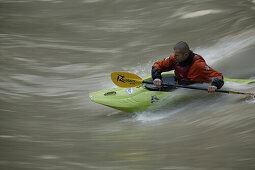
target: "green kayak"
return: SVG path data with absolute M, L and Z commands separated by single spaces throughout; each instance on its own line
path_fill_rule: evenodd
M 89 96 L 92 101 L 109 107 L 123 111 L 130 112 L 140 112 L 157 108 L 158 105 L 164 101 L 167 97 L 168 99 L 176 96 L 176 88 L 170 87 L 164 87 L 160 89 L 157 88 L 152 85 L 148 84 L 144 84 L 139 86 L 131 88 L 116 88 L 108 89 L 90 93 Z M 229 82 L 227 81 L 243 84 L 248 84 L 255 83 L 255 79 L 233 79 L 225 78 L 224 81 Z M 164 83 L 175 84 L 174 74 L 168 73 L 164 73 L 166 74 L 162 74 L 163 80 Z M 143 78 L 143 80 L 148 81 L 152 81 L 151 75 L 147 77 Z M 184 96 L 177 99 L 182 100 Z

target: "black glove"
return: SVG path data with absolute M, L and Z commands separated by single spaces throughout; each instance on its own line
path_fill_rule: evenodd
M 152 78 L 153 80 L 157 78 L 162 79 L 161 73 L 162 73 L 160 69 L 155 69 L 152 65 L 152 71 L 151 72 Z
M 212 86 L 216 86 L 218 88 L 216 89 L 220 89 L 224 84 L 224 81 L 218 78 L 214 78 L 211 84 Z

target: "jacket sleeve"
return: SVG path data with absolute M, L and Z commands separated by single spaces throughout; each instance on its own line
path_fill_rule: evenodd
M 164 60 L 162 60 L 155 62 L 153 66 L 152 65 L 152 70 L 151 72 L 153 80 L 157 78 L 162 79 L 161 73 L 163 72 L 170 71 L 174 69 L 173 59 L 173 55 L 172 55 L 168 57 L 163 59 Z
M 208 83 L 211 83 L 211 85 L 216 86 L 219 90 L 224 84 L 223 77 L 222 73 L 220 73 L 215 70 L 206 64 L 207 63 L 203 61 L 199 61 L 197 62 L 196 63 L 196 67 L 193 73 L 193 75 L 197 75 L 197 78 L 198 76 L 200 80 L 203 80 Z

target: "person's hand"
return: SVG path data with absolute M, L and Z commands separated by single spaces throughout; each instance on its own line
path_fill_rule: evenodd
M 155 78 L 157 79 L 154 79 L 153 83 L 155 84 L 153 85 L 160 86 L 161 86 L 162 82 L 159 78 Z
M 214 93 L 217 88 L 216 86 L 209 86 L 208 89 L 208 93 Z

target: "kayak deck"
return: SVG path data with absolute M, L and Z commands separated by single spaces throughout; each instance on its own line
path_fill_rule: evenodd
M 146 85 L 145 86 L 144 84 L 139 86 L 130 88 L 115 88 L 97 91 L 89 94 L 91 100 L 95 102 L 109 107 L 128 112 L 139 112 L 144 111 L 148 109 L 148 107 L 155 105 L 161 99 L 165 97 L 166 96 L 170 96 L 171 92 L 160 91 L 156 91 L 148 90 L 149 86 L 145 87 Z M 161 76 L 164 77 L 174 76 L 174 74 L 165 74 Z M 151 76 L 149 76 L 142 79 L 147 81 L 151 80 Z

